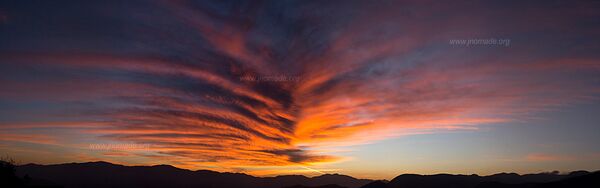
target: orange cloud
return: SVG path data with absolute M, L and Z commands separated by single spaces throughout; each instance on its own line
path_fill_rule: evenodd
M 534 162 L 544 162 L 559 161 L 574 160 L 574 157 L 565 155 L 560 155 L 541 153 L 531 153 L 526 156 L 526 160 Z
M 58 143 L 54 137 L 46 135 L 36 134 L 27 134 L 7 133 L 0 133 L 0 140 L 5 141 L 25 142 L 39 144 L 48 144 L 52 145 Z
M 345 157 L 332 155 L 327 148 L 364 144 L 402 135 L 429 133 L 447 130 L 475 130 L 482 124 L 511 121 L 538 111 L 591 98 L 593 81 L 572 77 L 577 74 L 594 75 L 599 72 L 597 57 L 574 58 L 569 54 L 559 57 L 545 57 L 548 52 L 533 43 L 504 49 L 466 49 L 447 46 L 448 39 L 465 36 L 488 37 L 490 28 L 498 28 L 501 35 L 509 35 L 534 29 L 553 29 L 553 25 L 542 24 L 539 28 L 529 28 L 526 22 L 510 23 L 524 26 L 508 31 L 500 25 L 490 25 L 485 18 L 504 17 L 503 13 L 478 11 L 485 16 L 474 18 L 461 14 L 443 14 L 444 20 L 417 10 L 414 14 L 396 11 L 398 6 L 371 5 L 356 13 L 350 11 L 347 16 L 355 19 L 344 20 L 343 30 L 336 27 L 338 23 L 320 22 L 319 15 L 301 14 L 307 18 L 290 18 L 293 23 L 300 23 L 297 31 L 277 35 L 274 28 L 265 28 L 252 16 L 259 16 L 256 12 L 226 16 L 217 11 L 206 9 L 195 9 L 191 2 L 169 2 L 165 3 L 170 23 L 180 23 L 186 34 L 154 28 L 145 33 L 155 38 L 165 39 L 167 54 L 117 53 L 104 49 L 99 54 L 89 50 L 58 52 L 51 50 L 47 52 L 24 51 L 0 53 L 0 61 L 21 73 L 0 77 L 1 98 L 18 101 L 48 101 L 61 104 L 56 111 L 25 115 L 34 119 L 41 118 L 40 122 L 1 122 L 0 130 L 27 130 L 45 128 L 79 129 L 75 131 L 98 141 L 147 144 L 153 145 L 148 150 L 100 151 L 101 156 L 144 158 L 148 161 L 159 161 L 186 168 L 203 168 L 232 169 L 270 166 L 285 167 L 307 167 L 314 164 L 338 161 Z M 30 140 L 41 143 L 54 143 L 52 139 L 37 135 L 5 134 L 2 139 L 15 141 Z M 242 81 L 241 76 L 299 76 L 300 81 Z M 456 11 L 441 5 L 430 6 L 409 2 L 405 5 L 418 10 L 439 12 Z M 526 159 L 536 161 L 563 160 L 554 156 L 531 154 Z M 571 24 L 561 19 L 557 24 Z M 267 169 L 260 173 L 273 173 Z M 29 80 L 21 78 L 33 75 Z

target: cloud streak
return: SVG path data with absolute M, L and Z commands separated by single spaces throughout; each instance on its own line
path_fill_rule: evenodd
M 576 3 L 563 7 L 565 15 L 548 15 L 533 25 L 522 19 L 524 12 L 542 16 L 557 7 L 536 8 L 532 3 L 510 11 L 502 5 L 478 4 L 474 12 L 483 15 L 477 18 L 454 10 L 462 5 L 432 6 L 411 2 L 345 3 L 342 7 L 326 2 L 272 2 L 255 4 L 222 2 L 153 2 L 126 2 L 143 5 L 131 8 L 101 3 L 80 6 L 87 11 L 85 19 L 59 11 L 75 9 L 71 5 L 48 10 L 48 20 L 35 20 L 35 14 L 24 13 L 37 10 L 39 5 L 11 4 L 6 12 L 2 38 L 9 42 L 0 45 L 1 101 L 18 110 L 2 107 L 2 134 L 11 140 L 19 139 L 18 131 L 57 127 L 71 129 L 99 140 L 153 144 L 152 153 L 133 153 L 151 159 L 166 159 L 173 164 L 186 167 L 217 166 L 221 168 L 308 165 L 339 160 L 344 157 L 329 154 L 326 148 L 362 144 L 402 135 L 444 130 L 477 129 L 478 125 L 516 120 L 534 112 L 597 97 L 599 78 L 598 37 L 587 30 L 598 30 L 598 25 L 581 25 L 598 17 L 598 11 L 574 11 L 580 6 Z M 509 47 L 459 47 L 449 45 L 448 40 L 467 37 L 508 37 L 512 39 Z M 241 77 L 296 76 L 301 79 L 292 81 L 245 81 Z M 561 42 L 582 38 L 589 40 L 576 47 Z M 29 26 L 39 27 L 43 33 L 32 31 L 22 32 Z M 125 152 L 108 153 L 115 156 L 133 156 Z M 80 21 L 89 18 L 90 30 Z M 529 36 L 542 30 L 547 35 Z

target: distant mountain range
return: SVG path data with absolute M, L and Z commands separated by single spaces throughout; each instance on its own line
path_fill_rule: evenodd
M 17 175 L 21 177 L 27 175 L 32 179 L 31 183 L 39 185 L 60 185 L 67 188 L 84 187 L 90 188 L 101 187 L 127 188 L 136 187 L 154 188 L 155 187 L 170 187 L 174 188 L 183 187 L 214 188 L 276 188 L 289 187 L 297 185 L 310 186 L 337 185 L 349 188 L 356 188 L 369 183 L 373 180 L 362 179 L 358 179 L 348 176 L 336 174 L 327 174 L 310 178 L 299 175 L 290 175 L 271 177 L 256 177 L 240 173 L 221 173 L 213 171 L 203 170 L 194 171 L 182 169 L 167 165 L 147 166 L 126 166 L 102 162 L 89 162 L 87 163 L 74 163 L 51 165 L 43 165 L 29 164 L 16 167 Z
M 452 175 L 448 174 L 426 175 L 405 174 L 398 176 L 390 181 L 376 181 L 365 179 L 357 179 L 349 176 L 336 174 L 328 174 L 310 178 L 299 175 L 290 175 L 271 177 L 256 177 L 240 173 L 223 173 L 205 170 L 192 171 L 167 165 L 147 166 L 126 166 L 102 162 L 90 162 L 86 163 L 74 163 L 51 165 L 45 165 L 29 164 L 16 167 L 17 176 L 25 178 L 29 187 L 59 187 L 72 188 L 85 187 L 89 188 L 110 187 L 118 188 L 143 187 L 147 188 L 162 187 L 170 187 L 174 188 L 185 187 L 212 188 L 439 188 L 443 187 L 462 188 L 518 188 L 575 187 L 590 187 L 582 185 L 591 185 L 591 187 L 600 187 L 600 172 L 591 173 L 584 171 L 577 171 L 569 174 L 547 173 L 519 175 L 514 173 L 504 173 L 487 176 L 469 175 Z
M 426 175 L 405 174 L 398 176 L 389 182 L 374 181 L 360 188 L 554 188 L 563 187 L 568 188 L 591 187 L 600 187 L 600 171 L 592 173 L 584 171 L 576 171 L 565 175 L 554 173 L 546 173 L 519 175 L 515 173 L 502 173 L 488 176 L 468 175 L 452 175 L 448 174 Z

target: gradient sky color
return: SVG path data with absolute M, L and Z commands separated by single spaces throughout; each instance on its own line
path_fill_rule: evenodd
M 168 164 L 183 168 L 247 173 L 260 176 L 287 174 L 318 175 L 322 173 L 341 173 L 363 178 L 388 179 L 403 173 L 434 173 L 491 174 L 499 172 L 531 173 L 545 171 L 600 170 L 600 3 L 589 1 L 460 1 L 449 4 L 433 1 L 42 1 L 0 1 L 0 154 L 9 156 L 22 163 L 58 163 L 102 160 L 127 165 Z M 113 147 L 108 149 L 92 148 L 99 145 Z

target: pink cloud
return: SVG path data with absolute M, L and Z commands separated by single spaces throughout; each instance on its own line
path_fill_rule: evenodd
M 536 162 L 545 162 L 564 161 L 574 160 L 577 159 L 573 156 L 565 155 L 561 154 L 557 154 L 539 153 L 530 153 L 525 157 L 527 161 Z

